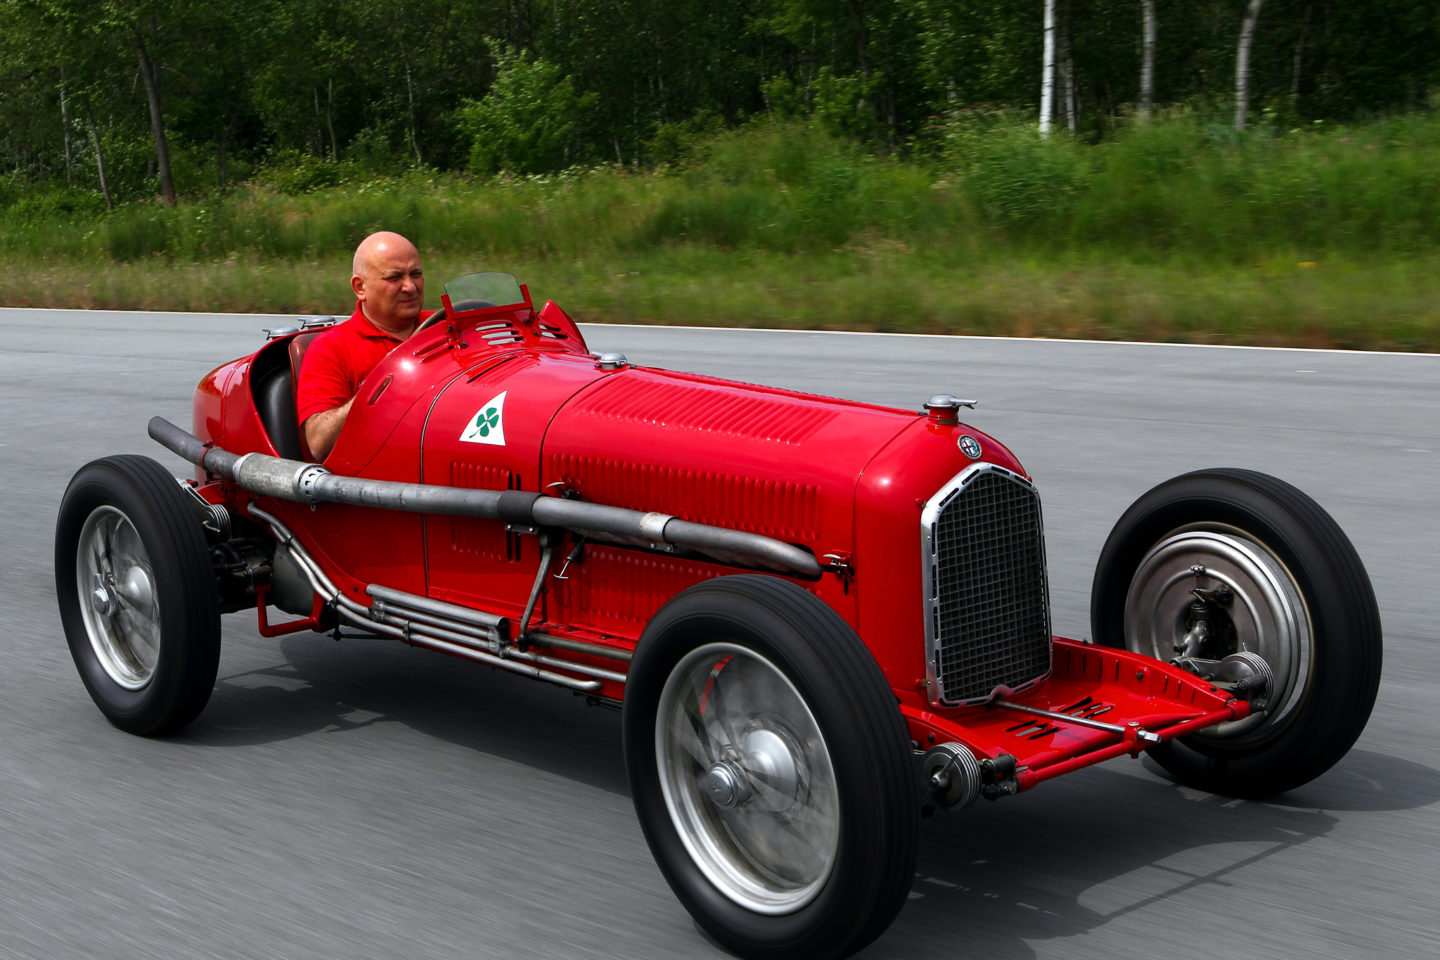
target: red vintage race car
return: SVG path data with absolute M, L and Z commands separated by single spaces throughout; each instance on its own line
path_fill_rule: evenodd
M 294 414 L 295 371 L 316 329 L 277 331 L 255 353 L 211 371 L 195 391 L 193 433 L 156 418 L 150 436 L 198 467 L 181 483 L 148 458 L 116 455 L 85 465 L 67 487 L 56 528 L 56 584 L 67 641 L 89 694 L 116 727 L 145 736 L 172 731 L 200 715 L 216 679 L 222 613 L 255 609 L 263 636 L 304 630 L 377 634 L 561 686 L 622 710 L 626 766 L 640 825 L 674 894 L 716 940 L 745 957 L 841 957 L 885 931 L 911 887 L 921 814 L 1016 795 L 1070 770 L 1144 750 L 1183 784 L 1243 797 L 1286 791 L 1323 773 L 1354 744 L 1374 703 L 1381 664 L 1381 626 L 1367 574 L 1345 534 L 1311 499 L 1278 479 L 1245 470 L 1216 468 L 1180 476 L 1149 491 L 1120 518 L 1099 558 L 1092 592 L 1093 643 L 1051 636 L 1040 503 L 1035 485 L 1010 450 L 958 418 L 965 401 L 940 394 L 916 413 L 633 365 L 620 354 L 591 355 L 577 326 L 553 302 L 536 311 L 527 290 L 506 274 L 474 274 L 448 284 L 442 308 L 367 377 L 331 456 L 309 463 Z

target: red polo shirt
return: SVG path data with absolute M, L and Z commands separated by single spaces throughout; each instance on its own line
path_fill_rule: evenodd
M 330 329 L 314 341 L 304 354 L 296 396 L 297 417 L 301 427 L 311 415 L 341 406 L 357 394 L 361 384 L 370 372 L 402 340 L 380 330 L 365 317 L 358 304 L 350 319 Z

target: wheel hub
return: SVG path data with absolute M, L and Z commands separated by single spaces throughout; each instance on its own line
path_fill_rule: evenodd
M 80 605 L 86 631 L 99 664 L 117 685 L 133 692 L 149 684 L 158 661 L 160 645 L 160 614 L 148 556 L 131 520 L 114 506 L 100 506 L 87 517 L 78 538 L 76 574 L 79 591 L 89 599 Z
M 1150 551 L 1139 564 L 1126 599 L 1126 648 L 1164 661 L 1196 659 L 1220 662 L 1235 654 L 1243 654 L 1253 673 L 1267 672 L 1265 706 L 1244 719 L 1220 724 L 1196 735 L 1211 738 L 1237 738 L 1259 730 L 1261 726 L 1284 718 L 1295 709 L 1309 669 L 1311 634 L 1305 602 L 1285 565 L 1261 544 L 1239 530 L 1221 525 L 1200 525 L 1175 531 Z
M 94 575 L 95 587 L 90 595 L 92 608 L 97 615 L 104 618 L 112 617 L 116 609 L 115 597 L 109 588 L 105 578 L 98 573 Z
M 765 806 L 775 813 L 783 812 L 796 803 L 802 791 L 802 779 L 796 756 L 798 748 L 793 748 L 786 734 L 767 727 L 750 730 L 743 739 L 743 750 L 748 774 L 760 780 L 768 789 L 759 797 Z
M 795 686 L 776 665 L 746 646 L 719 641 L 693 649 L 674 666 L 656 707 L 656 764 L 666 807 L 677 834 L 699 871 L 727 898 L 751 912 L 768 915 L 792 914 L 817 897 L 834 869 L 838 854 L 840 825 L 837 780 L 818 723 Z
M 154 593 L 149 574 L 139 565 L 131 567 L 124 580 L 116 585 L 116 593 L 131 607 L 138 610 L 149 610 L 153 603 Z
M 724 760 L 713 765 L 700 778 L 700 788 L 711 802 L 721 809 L 731 809 L 749 799 L 750 791 L 748 780 L 743 770 L 734 761 Z
M 762 725 L 746 732 L 741 739 L 739 759 L 722 759 L 711 765 L 699 778 L 700 791 L 719 809 L 729 810 L 754 800 L 773 813 L 782 813 L 798 802 L 803 792 L 803 781 L 795 750 L 784 733 Z M 765 789 L 760 793 L 752 788 L 752 779 L 758 780 Z

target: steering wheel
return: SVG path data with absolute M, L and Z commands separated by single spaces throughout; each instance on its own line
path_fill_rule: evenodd
M 452 306 L 456 314 L 496 306 L 492 302 L 476 299 L 462 301 Z M 430 327 L 445 319 L 446 313 L 445 308 L 442 306 L 416 328 L 415 332 L 417 333 Z
M 443 306 L 434 312 L 417 326 L 414 332 L 416 334 L 437 324 L 445 319 L 446 312 Z

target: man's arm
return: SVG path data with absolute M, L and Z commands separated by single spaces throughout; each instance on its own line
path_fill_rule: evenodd
M 323 461 L 332 449 L 347 415 L 353 403 L 353 397 L 341 406 L 314 414 L 304 421 L 303 427 L 306 443 L 313 457 L 318 461 Z
M 318 461 L 325 459 L 333 448 L 356 392 L 356 385 L 336 344 L 337 330 L 333 329 L 316 339 L 305 354 L 299 376 L 296 401 L 299 426 L 310 457 Z

